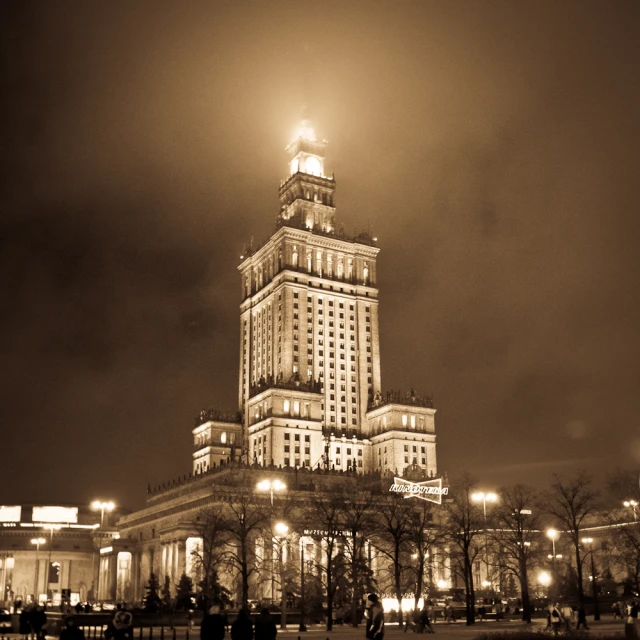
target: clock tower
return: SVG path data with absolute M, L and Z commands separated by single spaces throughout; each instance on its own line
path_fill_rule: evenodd
M 279 193 L 281 205 L 280 221 L 296 223 L 301 227 L 311 230 L 315 229 L 325 233 L 332 233 L 335 229 L 335 213 L 334 200 L 335 182 L 334 177 L 325 175 L 324 164 L 324 152 L 327 142 L 318 140 L 313 129 L 308 121 L 303 121 L 297 137 L 286 149 L 289 156 L 289 177 L 281 183 Z

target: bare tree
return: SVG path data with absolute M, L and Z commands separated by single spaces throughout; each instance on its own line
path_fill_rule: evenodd
M 592 480 L 590 476 L 583 472 L 570 479 L 564 479 L 558 476 L 554 476 L 555 480 L 548 491 L 543 494 L 544 510 L 553 517 L 561 528 L 569 535 L 575 554 L 577 580 L 577 589 L 579 602 L 584 605 L 583 566 L 584 559 L 581 546 L 581 532 L 586 519 L 595 513 L 597 506 L 598 492 L 592 489 Z
M 346 572 L 346 565 L 340 559 L 344 538 L 342 529 L 343 519 L 342 494 L 330 493 L 328 496 L 317 495 L 313 498 L 311 518 L 317 527 L 316 535 L 321 538 L 324 555 L 316 565 L 316 573 L 325 591 L 327 603 L 327 617 L 326 630 L 331 632 L 333 624 L 333 609 L 334 599 L 338 586 L 345 576 Z
M 224 512 L 226 539 L 223 558 L 229 568 L 237 572 L 241 581 L 241 598 L 243 607 L 248 607 L 249 591 L 249 583 L 252 576 L 260 571 L 259 559 L 256 555 L 255 548 L 256 540 L 265 535 L 265 530 L 269 530 L 269 540 L 272 536 L 269 528 L 270 520 L 270 510 L 265 507 L 264 499 L 258 498 L 251 490 L 225 495 L 224 502 L 225 507 Z
M 227 522 L 222 505 L 217 503 L 201 511 L 197 519 L 193 524 L 194 528 L 201 540 L 200 544 L 191 551 L 191 559 L 196 573 L 196 584 L 199 588 L 203 609 L 207 609 L 210 602 L 219 596 L 220 585 L 218 571 L 222 563 L 227 542 Z
M 449 494 L 449 498 L 444 504 L 446 515 L 446 528 L 447 538 L 452 545 L 451 556 L 452 568 L 463 577 L 465 588 L 465 598 L 466 620 L 467 625 L 475 624 L 475 594 L 473 576 L 473 564 L 479 552 L 479 547 L 476 543 L 476 538 L 484 531 L 485 527 L 482 511 L 471 499 L 471 494 L 475 486 L 475 480 L 465 471 L 452 485 Z
M 640 495 L 637 470 L 617 470 L 607 478 L 607 489 L 610 497 L 620 505 L 618 509 L 609 512 L 608 520 L 612 528 L 614 546 L 612 555 L 615 562 L 625 573 L 635 592 L 640 591 Z
M 345 542 L 344 549 L 345 558 L 348 564 L 348 577 L 351 589 L 351 626 L 358 627 L 358 609 L 364 598 L 364 588 L 368 581 L 366 579 L 368 569 L 365 562 L 364 553 L 364 547 L 373 524 L 373 516 L 372 511 L 373 501 L 371 493 L 360 491 L 342 492 L 339 499 L 342 504 L 340 516 L 340 526 L 342 530 Z
M 495 545 L 501 552 L 493 555 L 499 559 L 499 569 L 515 576 L 519 580 L 522 602 L 522 620 L 531 623 L 531 609 L 528 578 L 530 569 L 535 559 L 535 546 L 532 542 L 540 528 L 539 514 L 535 512 L 537 497 L 533 488 L 523 485 L 517 485 L 511 488 L 501 488 L 500 493 L 501 499 L 499 505 L 493 510 L 491 522 L 492 526 L 489 535 Z
M 399 621 L 401 627 L 403 623 L 402 599 L 406 585 L 407 575 L 410 570 L 410 545 L 411 507 L 403 497 L 396 494 L 388 494 L 379 506 L 376 516 L 376 525 L 372 537 L 372 541 L 378 554 L 385 560 L 385 564 L 380 571 L 380 577 L 387 583 L 382 586 L 386 591 L 387 584 L 396 597 L 398 603 Z
M 434 503 L 423 500 L 410 500 L 409 520 L 406 524 L 406 536 L 412 555 L 415 554 L 415 561 L 409 565 L 415 581 L 414 596 L 414 610 L 417 610 L 419 598 L 427 593 L 427 587 L 431 586 L 435 547 L 443 541 L 443 531 L 440 526 L 434 523 Z

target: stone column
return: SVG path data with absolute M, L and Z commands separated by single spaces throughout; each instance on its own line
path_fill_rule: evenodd
M 70 588 L 70 568 L 71 560 L 62 560 L 60 568 L 60 578 L 59 583 L 61 589 L 66 589 Z
M 186 572 L 186 540 L 177 540 L 177 579 L 179 580 L 182 574 Z

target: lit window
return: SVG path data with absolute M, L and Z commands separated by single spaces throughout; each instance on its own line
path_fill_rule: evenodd
M 415 415 L 412 415 L 411 418 L 411 427 L 414 428 L 416 427 L 416 419 Z
M 287 413 L 290 411 L 290 401 L 286 399 L 284 401 L 284 412 Z
M 402 415 L 402 426 L 407 426 L 407 415 Z
M 227 434 L 226 432 L 222 432 L 221 435 L 221 443 L 226 443 L 227 439 Z

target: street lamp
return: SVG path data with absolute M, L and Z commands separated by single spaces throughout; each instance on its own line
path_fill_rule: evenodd
M 91 508 L 96 511 L 100 510 L 101 514 L 101 518 L 100 527 L 102 529 L 104 525 L 104 520 L 105 510 L 107 514 L 115 509 L 115 504 L 111 501 L 106 501 L 94 500 L 91 504 Z
M 62 529 L 61 525 L 57 524 L 47 524 L 42 527 L 48 529 L 50 533 L 50 537 L 48 555 L 48 561 L 46 571 L 46 581 L 45 585 L 48 597 L 49 587 L 48 588 L 49 582 L 51 562 L 51 556 L 53 544 L 53 532 Z
M 34 576 L 34 602 L 37 604 L 39 600 L 38 595 L 38 581 L 39 565 L 39 561 L 38 557 L 40 545 L 44 545 L 46 543 L 46 539 L 39 537 L 38 538 L 34 538 L 30 541 L 32 545 L 36 545 L 35 571 Z
M 476 492 L 472 494 L 471 499 L 475 502 L 482 502 L 483 506 L 483 511 L 485 526 L 485 558 L 486 574 L 487 582 L 489 578 L 489 569 L 488 546 L 486 527 L 487 519 L 487 512 L 486 508 L 487 502 L 493 503 L 497 502 L 498 498 L 497 494 L 492 492 Z M 489 581 L 490 587 L 493 581 Z
M 623 505 L 628 508 L 632 508 L 633 509 L 634 521 L 637 521 L 637 512 L 636 507 L 638 506 L 638 502 L 634 500 L 623 501 Z
M 98 549 L 100 549 L 102 542 L 102 532 L 105 521 L 105 511 L 107 514 L 107 522 L 108 520 L 108 514 L 115 509 L 115 505 L 113 501 L 108 501 L 94 500 L 90 505 L 92 510 L 101 512 L 100 526 L 98 540 Z M 98 552 L 95 564 L 97 566 L 94 570 L 94 599 L 98 600 L 100 571 L 100 556 Z
M 278 479 L 273 480 L 273 481 L 265 479 L 257 484 L 256 488 L 261 491 L 269 491 L 271 504 L 273 507 L 274 499 L 274 491 L 281 491 L 286 490 L 287 486 L 283 482 Z
M 594 606 L 594 621 L 600 621 L 600 614 L 598 601 L 597 597 L 597 593 L 596 574 L 594 558 L 593 543 L 594 539 L 590 537 L 581 538 L 583 543 L 589 546 L 591 557 L 592 590 L 593 594 Z
M 278 546 L 278 560 L 280 577 L 281 599 L 281 619 L 280 628 L 286 630 L 286 607 L 287 603 L 283 556 L 283 539 L 286 538 L 289 528 L 284 522 L 277 522 L 274 526 L 274 530 L 276 534 L 276 538 Z
M 487 493 L 483 492 L 474 492 L 471 497 L 474 502 L 483 502 L 483 511 L 485 522 L 487 514 L 486 511 L 486 506 L 487 502 L 493 503 L 497 502 L 498 497 L 496 493 L 490 492 Z
M 305 622 L 305 549 L 303 537 L 300 535 L 300 562 L 301 586 L 300 597 L 301 605 L 299 631 L 302 632 L 306 632 L 307 628 Z

